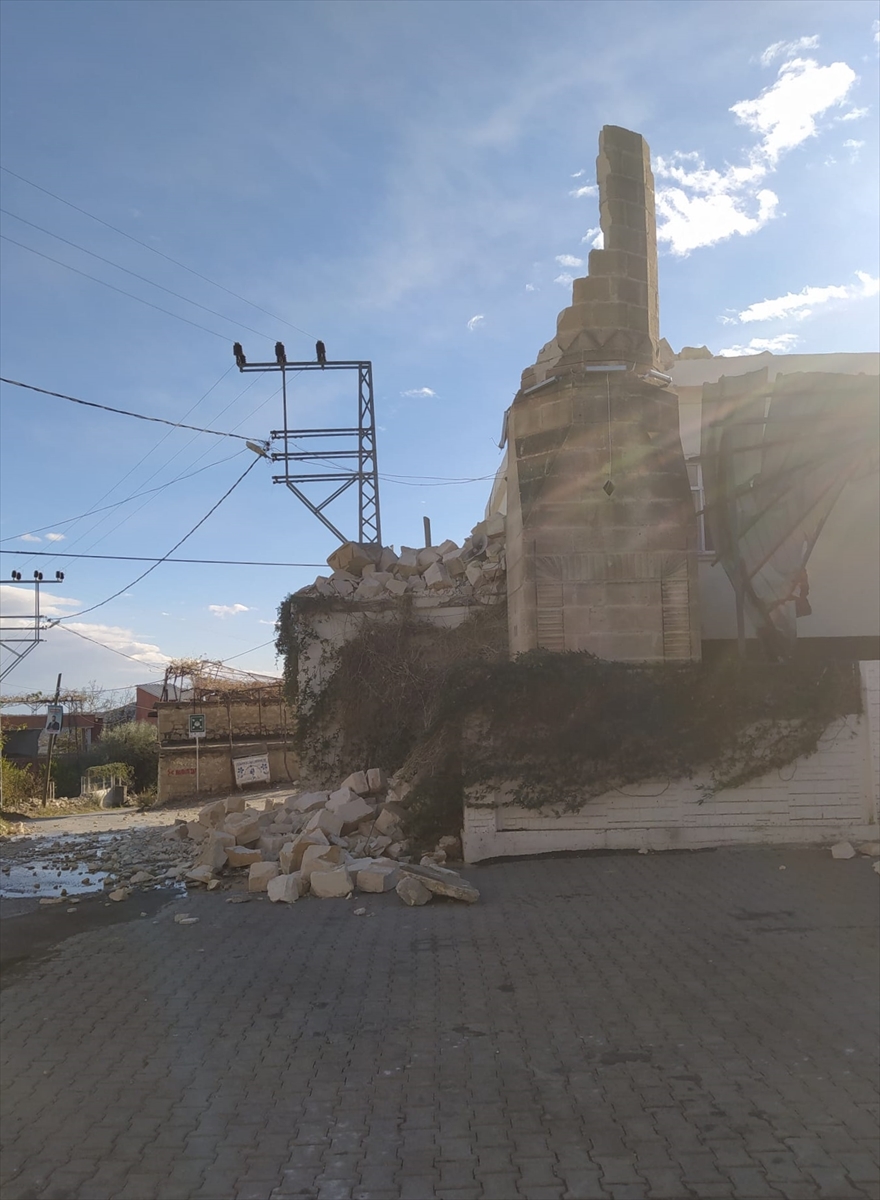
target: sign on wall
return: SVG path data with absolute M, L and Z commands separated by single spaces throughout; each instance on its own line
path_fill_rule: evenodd
M 59 705 L 49 705 L 47 709 L 47 718 L 45 728 L 47 732 L 56 734 L 61 732 L 63 721 L 63 706 Z
M 193 738 L 201 738 L 206 736 L 206 714 L 189 714 L 188 721 L 189 736 Z
M 255 783 L 270 783 L 269 759 L 267 754 L 263 754 L 233 759 L 236 786 L 240 787 Z

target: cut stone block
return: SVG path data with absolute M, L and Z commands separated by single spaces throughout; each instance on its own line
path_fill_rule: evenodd
M 209 830 L 207 826 L 196 819 L 195 821 L 187 822 L 186 827 L 187 834 L 189 838 L 197 842 L 202 842 L 208 835 Z
M 226 818 L 224 828 L 226 832 L 233 834 L 237 843 L 243 845 L 255 844 L 260 837 L 262 832 L 261 816 L 265 816 L 270 814 L 260 814 L 251 809 L 243 812 L 230 813 Z
M 376 563 L 380 559 L 381 551 L 377 546 L 348 542 L 340 546 L 329 555 L 327 560 L 328 564 L 334 571 L 344 571 L 354 574 L 359 575 L 365 566 Z
M 880 841 L 870 842 L 860 843 L 856 848 L 859 854 L 874 857 L 880 857 Z
M 241 793 L 236 793 L 226 798 L 224 802 L 226 814 L 234 812 L 243 812 L 245 809 L 245 796 Z
M 279 874 L 268 881 L 267 889 L 269 900 L 273 902 L 294 903 L 300 897 L 299 880 L 293 874 Z
M 256 847 L 261 853 L 262 861 L 278 861 L 281 849 L 290 841 L 290 833 L 270 833 L 264 832 L 256 843 Z
M 438 550 L 432 547 L 428 547 L 421 549 L 418 553 L 417 560 L 420 568 L 423 573 L 432 565 L 438 562 L 442 557 Z
M 327 809 L 322 809 L 312 814 L 305 826 L 305 831 L 310 832 L 314 830 L 321 830 L 327 837 L 337 836 L 341 833 L 342 823 L 337 814 Z
M 436 894 L 472 903 L 479 899 L 479 891 L 455 872 L 437 867 L 433 868 L 400 863 L 398 867 L 404 876 L 417 878 L 425 887 Z
M 371 600 L 376 599 L 385 594 L 385 589 L 384 582 L 371 577 L 367 577 L 361 581 L 355 590 L 354 595 L 357 600 Z
M 185 878 L 194 882 L 208 884 L 213 878 L 213 872 L 210 866 L 205 864 L 198 864 L 185 873 Z
M 198 820 L 203 826 L 210 827 L 218 827 L 222 826 L 226 818 L 226 808 L 224 800 L 217 800 L 206 805 L 198 812 Z
M 460 839 L 456 837 L 448 835 L 440 838 L 438 844 L 438 850 L 443 850 L 448 860 L 457 861 L 461 861 L 462 848 Z
M 364 796 L 368 794 L 370 790 L 365 771 L 352 772 L 340 785 L 340 790 L 347 788 L 351 789 L 357 796 Z
M 333 846 L 311 846 L 306 848 L 301 860 L 300 871 L 305 878 L 310 878 L 313 872 L 331 869 L 344 863 L 344 852 L 341 848 Z
M 407 590 L 407 585 L 405 580 L 396 578 L 391 578 L 384 585 L 387 592 L 395 596 L 402 596 Z
M 165 830 L 162 834 L 162 840 L 183 840 L 188 836 L 187 825 L 185 822 L 176 822 L 173 826 Z M 199 828 L 206 829 L 203 826 Z
M 342 833 L 346 834 L 356 830 L 360 822 L 372 816 L 374 807 L 360 797 L 356 797 L 355 799 L 337 809 L 336 814 L 342 822 Z
M 438 554 L 443 558 L 450 553 L 457 552 L 459 549 L 456 543 L 450 539 L 447 539 L 435 548 Z
M 226 852 L 227 856 L 227 862 L 229 866 L 239 868 L 249 866 L 254 863 L 262 861 L 261 851 L 255 848 L 233 845 L 228 848 Z
M 382 866 L 372 865 L 358 871 L 356 875 L 356 881 L 359 890 L 364 892 L 381 893 L 396 887 L 400 879 L 399 869 L 395 866 Z
M 329 795 L 326 806 L 330 811 L 334 811 L 341 807 L 358 798 L 359 794 L 349 787 L 344 785 Z
M 471 562 L 467 565 L 465 574 L 468 581 L 472 586 L 476 586 L 481 582 L 483 574 L 482 566 L 475 562 Z
M 198 865 L 206 865 L 213 870 L 217 870 L 224 866 L 227 861 L 228 849 L 235 845 L 235 839 L 233 835 L 219 830 L 212 830 L 202 844 L 196 861 Z
M 432 898 L 432 893 L 417 879 L 411 876 L 406 876 L 398 882 L 395 889 L 399 897 L 409 906 L 419 906 L 428 903 Z
M 277 877 L 280 873 L 279 865 L 275 863 L 256 862 L 250 865 L 248 877 L 248 892 L 262 892 L 267 890 L 269 881 Z
M 850 859 L 856 855 L 856 851 L 849 841 L 843 841 L 831 846 L 831 852 L 834 859 Z
M 380 768 L 371 768 L 366 772 L 368 786 L 370 794 L 381 794 L 387 791 L 388 783 L 387 777 L 385 771 Z
M 290 798 L 285 802 L 285 807 L 292 812 L 303 814 L 311 812 L 325 806 L 329 797 L 329 792 L 313 792 Z
M 466 567 L 465 554 L 465 550 L 455 550 L 443 556 L 443 564 L 446 568 L 450 577 L 454 579 L 465 575 Z
M 425 571 L 423 576 L 426 586 L 430 589 L 434 591 L 448 588 L 452 586 L 452 580 L 447 569 L 442 562 L 436 561 L 429 566 Z
M 491 539 L 503 537 L 505 533 L 505 517 L 499 513 L 494 513 L 483 522 L 485 536 Z
M 281 869 L 284 873 L 291 873 L 299 870 L 304 853 L 309 847 L 320 846 L 327 847 L 329 843 L 324 835 L 316 831 L 310 834 L 303 834 L 283 846 L 279 854 Z
M 343 865 L 324 870 L 316 870 L 309 877 L 311 893 L 319 898 L 344 898 L 351 894 L 353 887 L 352 880 L 347 868 Z
M 392 835 L 396 832 L 399 832 L 399 818 L 393 811 L 384 806 L 376 818 L 374 825 L 374 832 L 379 835 Z
M 368 844 L 368 848 L 375 853 L 381 852 L 392 843 L 393 839 L 386 835 L 376 835 L 371 837 Z
M 393 570 L 398 560 L 398 555 L 389 547 L 383 547 L 379 561 L 379 569 L 383 572 L 389 572 Z
M 394 568 L 394 573 L 399 577 L 405 579 L 420 574 L 421 569 L 419 565 L 418 556 L 418 551 L 408 547 L 401 547 L 400 554 Z

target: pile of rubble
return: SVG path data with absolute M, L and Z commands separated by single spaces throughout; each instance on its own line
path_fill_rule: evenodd
M 211 891 L 220 886 L 219 872 L 246 871 L 249 892 L 266 892 L 271 901 L 291 903 L 308 893 L 320 898 L 347 897 L 354 891 L 381 893 L 394 889 L 408 905 L 421 905 L 439 895 L 474 903 L 479 891 L 443 864 L 460 856 L 461 846 L 457 837 L 442 838 L 436 850 L 416 864 L 411 862 L 402 828 L 406 796 L 406 786 L 390 787 L 382 769 L 351 773 L 335 792 L 319 791 L 266 800 L 263 813 L 246 806 L 242 793 L 204 805 L 195 820 L 175 824 L 164 837 L 199 843 L 196 861 L 178 874 L 189 886 L 204 885 Z
M 333 570 L 332 576 L 321 576 L 297 594 L 362 601 L 388 600 L 409 593 L 429 597 L 434 601 L 476 598 L 489 604 L 505 591 L 505 521 L 503 516 L 496 514 L 477 524 L 461 547 L 449 539 L 437 546 L 420 549 L 401 547 L 399 554 L 392 549 L 346 542 L 329 556 L 328 564 Z

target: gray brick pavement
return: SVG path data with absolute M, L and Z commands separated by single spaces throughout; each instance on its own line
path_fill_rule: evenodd
M 189 894 L 149 919 L 91 932 L 66 941 L 6 984 L 2 1003 L 0 1195 L 6 1200 L 598 1200 L 674 1200 L 678 1197 L 813 1200 L 877 1196 L 877 880 L 867 861 L 835 862 L 821 851 L 752 849 L 695 854 L 603 856 L 495 864 L 469 871 L 484 895 L 474 908 L 438 903 L 411 911 L 389 897 L 357 897 L 371 916 L 355 918 L 350 901 L 305 902 L 281 911 L 265 901 L 229 906 L 216 896 Z M 179 910 L 200 916 L 196 926 L 174 925 Z

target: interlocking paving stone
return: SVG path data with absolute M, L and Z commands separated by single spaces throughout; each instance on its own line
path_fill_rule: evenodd
M 822 850 L 751 849 L 660 855 L 601 855 L 492 864 L 465 871 L 482 892 L 474 907 L 445 902 L 410 910 L 390 896 L 367 898 L 371 919 L 353 918 L 349 901 L 306 901 L 284 912 L 262 900 L 228 907 L 214 895 L 190 893 L 147 919 L 72 936 L 8 977 L 0 1011 L 3 1155 L 0 1178 L 3 1200 L 510 1200 L 712 1200 L 839 1200 L 877 1196 L 877 879 L 866 859 L 835 862 Z M 195 926 L 173 925 L 181 910 L 201 918 Z

